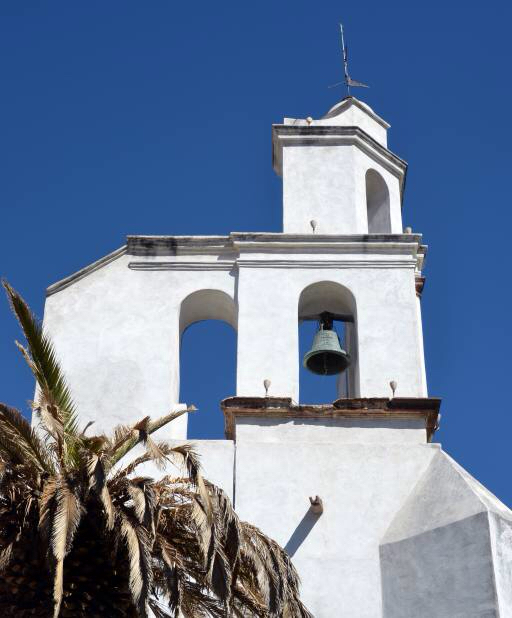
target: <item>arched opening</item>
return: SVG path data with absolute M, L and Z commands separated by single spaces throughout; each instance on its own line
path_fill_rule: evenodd
M 237 313 L 234 301 L 227 293 L 217 290 L 201 290 L 191 294 L 182 302 L 180 312 L 180 402 L 193 403 L 198 409 L 198 413 L 189 414 L 187 438 L 198 439 L 224 439 L 224 418 L 219 404 L 222 399 L 236 393 L 236 377 Z
M 389 190 L 385 181 L 377 171 L 371 169 L 366 172 L 366 190 L 367 206 L 368 228 L 368 233 L 391 233 L 390 206 Z
M 327 403 L 342 397 L 358 397 L 358 369 L 356 305 L 352 292 L 340 284 L 328 281 L 322 281 L 310 285 L 304 289 L 300 295 L 298 309 L 299 333 L 299 395 L 301 403 Z M 324 312 L 328 312 L 337 316 L 343 317 L 343 320 L 334 320 L 334 328 L 338 335 L 342 348 L 347 351 L 351 359 L 349 367 L 341 374 L 329 376 L 315 375 L 303 366 L 303 357 L 311 348 L 314 336 L 318 328 L 318 322 L 311 316 L 318 316 Z

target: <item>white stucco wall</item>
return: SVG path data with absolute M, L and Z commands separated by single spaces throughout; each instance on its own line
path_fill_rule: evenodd
M 494 565 L 494 577 L 497 594 L 500 618 L 512 618 L 512 523 L 510 516 L 506 517 L 491 511 L 489 515 L 492 549 Z
M 366 172 L 372 168 L 380 174 L 388 187 L 390 198 L 391 233 L 402 233 L 400 177 L 388 169 L 368 152 L 360 149 L 357 144 L 349 142 L 331 145 L 333 140 L 325 136 L 318 136 L 315 140 L 305 143 L 284 145 L 282 155 L 283 197 L 283 230 L 287 233 L 312 233 L 311 220 L 317 221 L 316 233 L 331 234 L 368 234 L 367 202 L 366 197 Z
M 225 237 L 221 243 L 231 246 L 229 258 L 220 251 L 210 253 L 200 246 L 193 255 L 120 255 L 113 261 L 53 292 L 46 301 L 44 324 L 54 341 L 75 397 L 84 417 L 97 419 L 99 429 L 108 429 L 121 422 L 128 422 L 149 414 L 154 417 L 166 413 L 179 403 L 179 348 L 181 331 L 192 321 L 209 317 L 225 320 L 238 330 L 237 357 L 237 395 L 259 396 L 264 394 L 263 379 L 271 379 L 271 394 L 300 400 L 299 383 L 298 305 L 302 290 L 321 281 L 333 282 L 346 289 L 355 301 L 354 326 L 358 336 L 354 338 L 354 387 L 351 396 L 376 397 L 390 395 L 389 380 L 398 381 L 397 395 L 417 397 L 426 396 L 421 327 L 414 282 L 417 265 L 418 240 L 400 236 L 400 242 L 368 243 L 361 239 L 356 243 L 349 237 L 302 237 L 263 234 L 248 238 L 244 235 Z M 173 426 L 172 438 L 186 437 L 186 418 Z M 324 302 L 320 292 L 318 308 Z
M 510 587 L 511 583 L 512 550 L 511 537 L 512 512 L 442 451 L 434 457 L 384 535 L 380 546 L 384 618 L 430 618 L 503 617 L 512 615 Z
M 353 396 L 376 397 L 389 395 L 389 380 L 397 380 L 400 396 L 426 396 L 422 367 L 423 362 L 417 321 L 418 317 L 414 284 L 414 267 L 404 259 L 403 267 L 372 265 L 370 259 L 364 267 L 360 263 L 351 269 L 349 260 L 342 265 L 339 255 L 324 255 L 321 259 L 340 262 L 340 268 L 287 268 L 263 261 L 258 265 L 253 262 L 245 269 L 243 259 L 239 260 L 238 300 L 239 310 L 237 393 L 242 396 L 261 395 L 263 379 L 267 378 L 272 381 L 272 395 L 290 396 L 300 402 L 299 387 L 297 305 L 302 290 L 308 286 L 321 281 L 333 281 L 349 289 L 356 299 L 358 344 L 358 381 Z M 367 256 L 360 255 L 353 258 L 365 261 Z
M 291 428 L 276 441 L 268 441 L 268 428 L 263 428 L 259 440 L 257 431 L 237 424 L 236 469 L 236 507 L 241 518 L 249 519 L 278 541 L 290 553 L 302 579 L 302 597 L 316 618 L 382 618 L 382 600 L 379 543 L 394 516 L 428 465 L 438 447 L 419 442 L 404 444 L 402 436 L 395 442 L 392 434 L 380 443 L 371 443 L 373 436 L 365 437 L 363 428 L 348 430 L 344 439 L 335 431 L 329 437 L 318 428 L 297 426 L 300 435 L 292 435 Z M 309 496 L 319 495 L 323 499 L 324 513 L 318 517 L 309 510 Z
M 236 421 L 236 441 L 195 441 L 195 448 L 201 455 L 206 477 L 223 488 L 234 501 L 238 516 L 256 525 L 286 548 L 300 574 L 302 599 L 316 618 L 506 618 L 512 615 L 512 512 L 443 452 L 438 444 L 425 444 L 425 431 L 419 421 L 392 419 L 308 419 L 244 417 Z M 325 509 L 319 516 L 311 511 L 308 497 L 319 495 Z
M 95 419 L 98 430 L 107 430 L 120 423 L 127 423 L 150 414 L 153 418 L 167 413 L 179 403 L 179 376 L 180 308 L 182 301 L 195 291 L 214 288 L 234 298 L 234 278 L 225 270 L 196 270 L 185 273 L 181 270 L 154 270 L 140 271 L 128 267 L 134 260 L 133 256 L 122 255 L 117 259 L 47 298 L 45 306 L 44 325 L 54 341 L 73 393 L 83 417 Z M 186 417 L 170 426 L 170 437 L 186 438 Z M 149 257 L 144 260 L 150 267 L 154 258 Z

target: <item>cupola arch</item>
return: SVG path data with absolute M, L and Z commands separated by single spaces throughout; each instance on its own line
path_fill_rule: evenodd
M 386 182 L 379 172 L 373 169 L 368 169 L 365 178 L 368 227 L 368 233 L 391 233 L 390 200 L 389 190 Z

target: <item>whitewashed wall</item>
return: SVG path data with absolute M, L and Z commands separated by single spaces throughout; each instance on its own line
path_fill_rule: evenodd
M 420 319 L 415 291 L 415 275 L 418 262 L 419 236 L 404 235 L 371 244 L 366 237 L 341 237 L 235 234 L 217 241 L 220 246 L 212 253 L 198 238 L 193 255 L 130 255 L 126 253 L 82 277 L 51 289 L 45 308 L 44 326 L 52 336 L 81 410 L 105 428 L 149 414 L 153 416 L 164 414 L 179 402 L 179 347 L 182 330 L 195 319 L 222 318 L 238 330 L 237 373 L 237 395 L 262 396 L 264 378 L 272 380 L 271 394 L 299 399 L 298 303 L 303 289 L 324 280 L 342 285 L 354 297 L 357 349 L 354 356 L 358 371 L 353 396 L 373 397 L 390 395 L 389 380 L 398 381 L 398 396 L 426 396 Z M 185 437 L 185 419 L 175 427 L 174 438 Z M 180 238 L 167 238 L 169 245 L 179 244 Z M 230 247 L 231 257 L 226 257 L 226 247 Z

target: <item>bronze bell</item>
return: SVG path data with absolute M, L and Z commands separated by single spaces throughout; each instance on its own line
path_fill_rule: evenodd
M 337 332 L 332 327 L 332 321 L 321 320 L 319 330 L 316 332 L 311 350 L 304 355 L 303 362 L 303 366 L 312 372 L 319 375 L 334 375 L 343 372 L 349 365 L 351 361 L 350 356 L 341 346 Z

